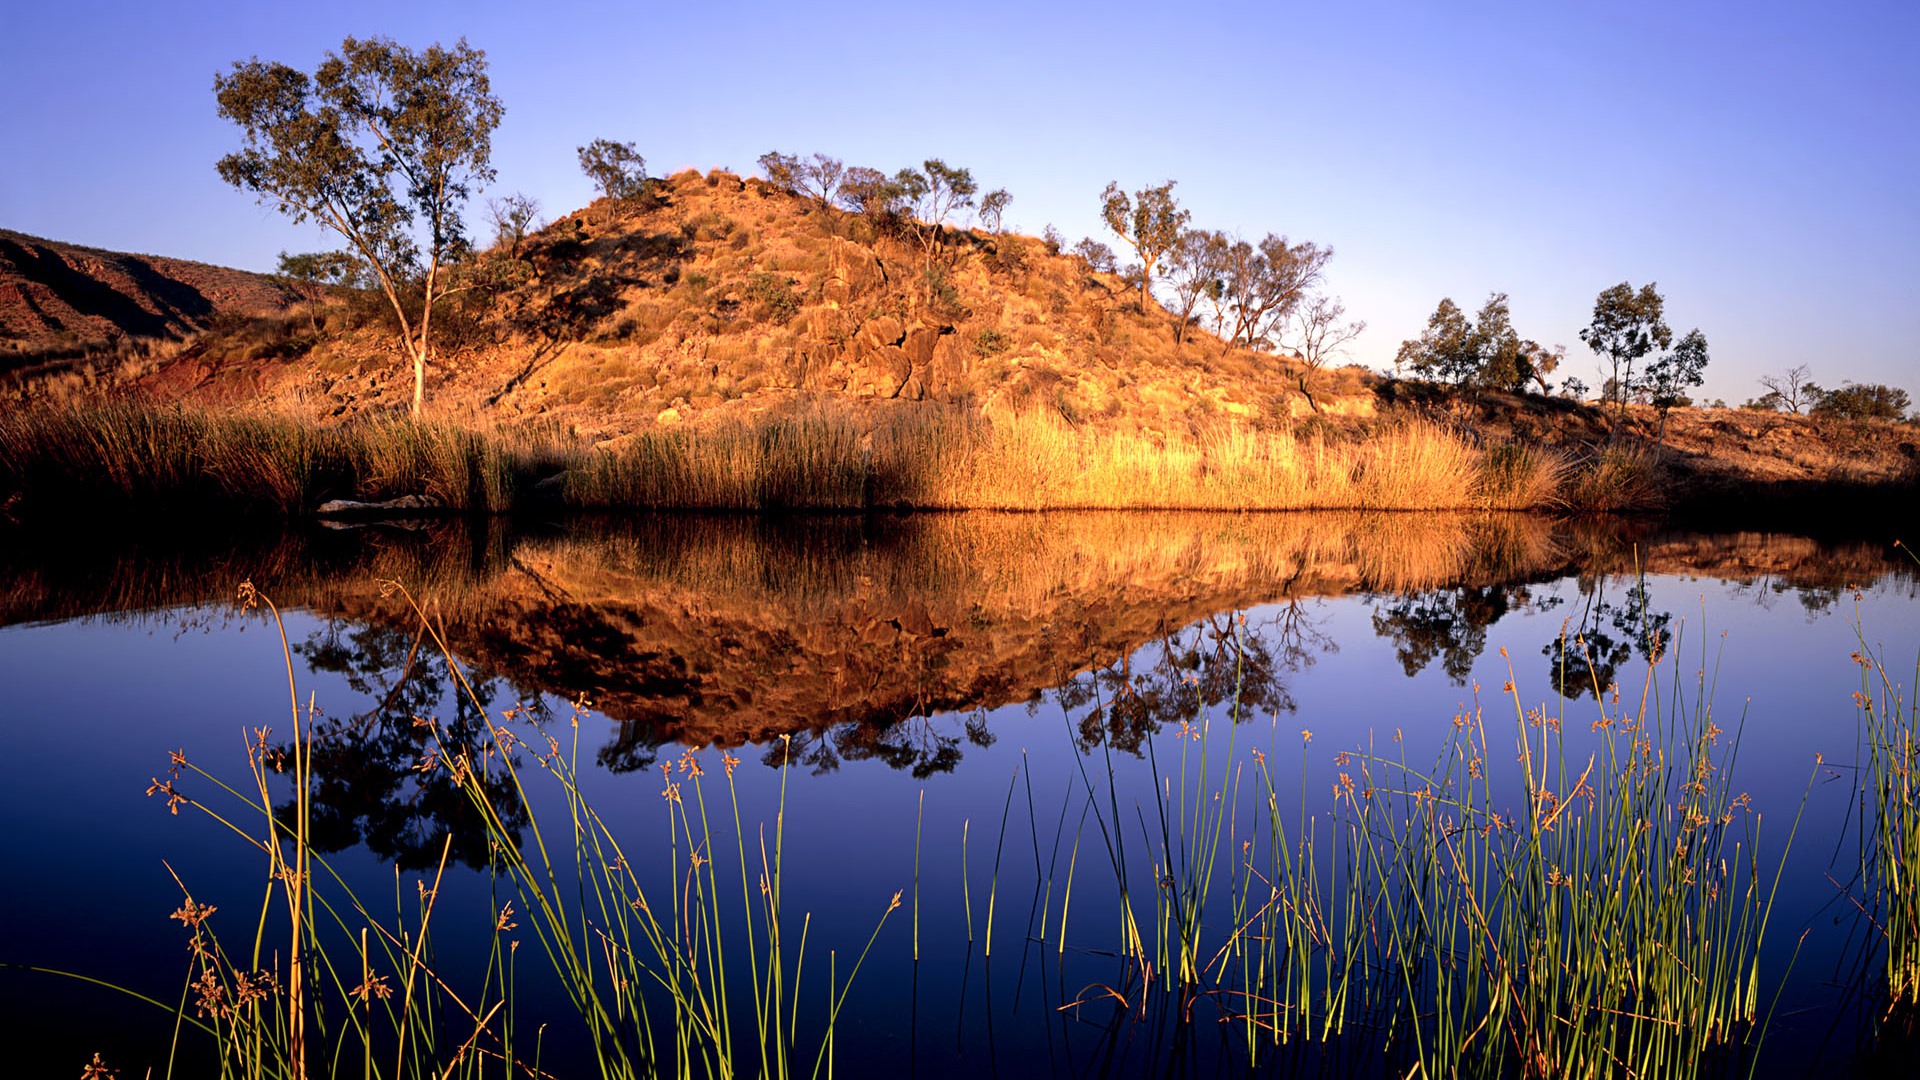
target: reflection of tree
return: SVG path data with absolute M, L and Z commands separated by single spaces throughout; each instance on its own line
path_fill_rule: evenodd
M 1488 628 L 1515 608 L 1528 606 L 1532 601 L 1528 587 L 1511 585 L 1483 585 L 1390 596 L 1376 601 L 1372 622 L 1376 634 L 1394 641 L 1396 656 L 1409 677 L 1417 675 L 1439 657 L 1443 671 L 1455 685 L 1465 685 L 1477 658 L 1485 649 Z
M 1657 660 L 1665 647 L 1672 613 L 1650 611 L 1648 591 L 1644 580 L 1636 580 L 1618 603 L 1605 598 L 1607 579 L 1604 575 L 1593 579 L 1581 578 L 1578 585 L 1587 602 L 1578 620 L 1568 619 L 1558 637 L 1541 650 L 1550 660 L 1549 681 L 1564 698 L 1576 699 L 1584 695 L 1599 699 L 1615 682 L 1618 669 L 1636 652 L 1648 661 Z
M 455 761 L 471 767 L 497 813 L 515 835 L 526 825 L 526 811 L 501 767 L 483 714 L 500 689 L 497 680 L 471 678 L 474 694 L 447 692 L 455 686 L 446 658 L 421 637 L 378 625 L 356 625 L 345 631 L 335 622 L 295 647 L 312 671 L 341 674 L 352 689 L 377 700 L 372 709 L 351 718 L 320 717 L 310 733 L 313 780 L 309 832 L 316 849 L 332 853 L 363 842 L 374 854 L 408 869 L 436 864 L 450 835 L 451 857 L 471 866 L 487 864 L 486 830 L 472 799 L 454 779 Z M 448 703 L 454 712 L 451 720 L 430 719 Z
M 844 761 L 878 760 L 893 769 L 909 770 L 916 779 L 954 771 L 962 756 L 961 740 L 983 748 L 992 745 L 996 738 L 987 728 L 985 710 L 977 710 L 966 719 L 959 734 L 944 732 L 931 716 L 913 715 L 892 724 L 850 722 L 794 735 L 789 742 L 772 744 L 762 757 L 769 768 L 793 764 L 807 765 L 817 775 L 837 770 Z
M 1268 624 L 1248 625 L 1233 613 L 1216 615 L 1162 638 L 1150 663 L 1140 665 L 1153 646 L 1063 682 L 1055 693 L 1069 718 L 1085 708 L 1076 723 L 1081 749 L 1088 752 L 1106 742 L 1115 749 L 1137 754 L 1148 737 L 1167 725 L 1194 721 L 1208 708 L 1230 702 L 1233 715 L 1240 720 L 1264 712 L 1292 712 L 1297 705 L 1282 676 L 1295 673 L 1336 648 L 1299 600 L 1292 600 Z

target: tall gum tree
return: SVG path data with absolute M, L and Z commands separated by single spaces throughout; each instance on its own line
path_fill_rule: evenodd
M 1140 306 L 1143 313 L 1147 311 L 1154 269 L 1161 257 L 1175 245 L 1190 219 L 1189 212 L 1178 207 L 1171 193 L 1176 182 L 1170 180 L 1159 186 L 1142 189 L 1130 197 L 1113 181 L 1102 192 L 1101 204 L 1102 219 L 1111 231 L 1135 249 L 1141 261 Z
M 214 80 L 219 114 L 242 128 L 244 147 L 217 162 L 219 176 L 300 223 L 311 219 L 341 235 L 365 263 L 398 317 L 402 344 L 414 370 L 413 414 L 423 408 L 425 373 L 433 358 L 430 333 L 434 304 L 454 290 L 449 271 L 470 249 L 459 211 L 476 188 L 493 180 L 489 140 L 505 109 L 491 92 L 484 53 L 461 40 L 450 49 L 436 44 L 416 53 L 385 38 L 348 39 L 337 53 L 329 53 L 311 76 L 282 63 L 249 59 Z

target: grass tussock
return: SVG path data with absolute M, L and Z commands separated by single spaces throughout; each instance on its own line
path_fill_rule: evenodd
M 851 419 L 819 414 L 639 436 L 622 449 L 590 458 L 566 480 L 566 501 L 580 507 L 999 509 L 1412 510 L 1541 509 L 1555 504 L 1563 466 L 1546 451 L 1483 452 L 1438 426 L 1415 422 L 1393 427 L 1363 440 L 1222 426 L 1198 433 L 1089 432 L 1051 413 L 1031 412 L 995 418 L 957 410 L 926 408 L 888 411 L 865 433 Z
M 561 470 L 576 451 L 555 431 L 481 431 L 444 423 L 385 417 L 339 426 L 323 426 L 285 415 L 228 413 L 117 401 L 20 409 L 0 418 L 0 501 L 15 518 L 76 512 L 251 510 L 296 515 L 332 498 L 380 499 L 423 494 L 448 509 L 490 513 L 506 512 L 540 477 Z
M 930 405 L 888 409 L 867 420 L 850 410 L 814 405 L 695 426 L 649 428 L 597 453 L 555 428 L 490 428 L 381 416 L 331 426 L 273 413 L 244 414 L 111 401 L 29 407 L 0 418 L 0 504 L 13 516 L 70 509 L 203 509 L 224 504 L 294 516 L 333 498 L 374 500 L 422 494 L 448 510 L 504 514 L 539 493 L 576 508 L 851 511 L 864 509 L 1537 510 L 1567 505 L 1584 510 L 1635 510 L 1660 504 L 1657 464 L 1643 452 L 1610 449 L 1572 469 L 1550 449 L 1517 445 L 1482 448 L 1442 426 L 1414 420 L 1349 435 L 1321 428 L 1260 430 L 1226 422 L 1164 432 L 1087 429 L 1050 410 L 1001 415 Z
M 1645 447 L 1615 445 L 1602 448 L 1573 466 L 1565 490 L 1564 500 L 1569 509 L 1582 512 L 1609 513 L 1656 510 L 1667 506 L 1665 475 L 1655 455 Z

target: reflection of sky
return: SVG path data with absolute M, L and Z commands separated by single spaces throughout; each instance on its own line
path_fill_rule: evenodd
M 142 792 L 176 746 L 228 776 L 241 776 L 241 725 L 287 726 L 279 644 L 259 621 L 213 617 L 179 630 L 170 618 L 0 630 L 0 672 L 11 764 L 0 790 L 0 959 L 79 968 L 169 1000 L 186 965 L 181 934 L 164 916 L 179 902 L 161 858 L 235 917 L 229 935 L 247 924 L 258 895 L 258 860 L 215 826 L 184 811 L 176 820 Z M 813 913 L 809 970 L 823 979 L 828 945 L 843 975 L 896 889 L 907 892 L 855 988 L 842 1066 L 900 1064 L 912 1040 L 922 1069 L 948 1070 L 958 1033 L 980 1054 L 990 1007 L 1001 1052 L 1044 1053 L 1044 1033 L 1029 1022 L 1110 968 L 1070 949 L 1069 975 L 1024 984 L 1019 963 L 1035 891 L 1035 861 L 1058 865 L 1053 921 L 1081 804 L 1071 733 L 1052 694 L 1035 708 L 1014 704 L 989 713 L 990 749 L 967 744 L 958 770 L 922 781 L 874 762 L 850 762 L 820 778 L 796 769 L 787 779 L 788 910 Z M 1817 752 L 1841 768 L 1854 756 L 1855 604 L 1848 595 L 1821 611 L 1802 606 L 1799 595 L 1696 578 L 1650 578 L 1653 607 L 1676 615 L 1681 676 L 1718 666 L 1714 708 L 1723 729 L 1746 712 L 1736 788 L 1754 792 L 1766 847 L 1778 851 Z M 1288 681 L 1298 711 L 1212 728 L 1217 751 L 1231 733 L 1242 765 L 1257 747 L 1271 756 L 1284 799 L 1298 797 L 1301 728 L 1315 732 L 1304 763 L 1309 813 L 1327 810 L 1336 753 L 1405 729 L 1409 758 L 1424 762 L 1473 687 L 1454 685 L 1435 663 L 1408 679 L 1364 597 L 1307 602 L 1318 629 L 1338 645 Z M 1833 887 L 1824 875 L 1849 795 L 1843 781 L 1815 787 L 1775 917 L 1764 979 L 1778 978 L 1802 927 L 1814 926 L 1788 1004 L 1822 1004 L 1831 972 Z M 1584 601 L 1572 580 L 1530 587 L 1534 603 L 1496 622 L 1474 667 L 1490 745 L 1511 746 L 1512 705 L 1502 694 L 1508 648 L 1523 703 L 1556 709 L 1541 648 Z M 0 1024 L 43 1033 L 78 1023 L 89 1054 L 111 1002 L 14 973 L 0 973 Z M 616 776 L 594 770 L 584 779 L 588 795 L 641 863 L 664 842 L 659 772 Z M 1069 938 L 1076 945 L 1110 948 L 1115 923 L 1103 845 L 1090 819 L 1082 833 Z M 1869 642 L 1884 642 L 1901 683 L 1910 683 L 1920 617 L 1908 583 L 1870 588 L 1856 607 Z M 1003 809 L 1023 753 L 1033 772 L 1015 784 L 994 909 L 994 983 L 957 974 L 968 949 L 960 876 L 966 867 L 975 933 L 982 938 Z M 742 818 L 771 845 L 779 778 L 747 747 L 739 777 Z M 1818 1054 L 1823 1014 L 1788 1011 L 1780 1046 Z M 301 691 L 338 716 L 356 707 L 341 680 L 301 673 Z M 916 823 L 920 830 L 922 964 L 916 989 L 909 957 Z M 392 887 L 390 873 L 351 853 L 336 860 L 376 895 Z M 1570 756 L 1583 756 L 1593 701 L 1567 703 Z M 715 826 L 729 817 L 717 754 L 702 755 Z M 1122 791 L 1144 791 L 1145 761 L 1114 757 Z M 612 735 L 613 725 L 594 717 L 582 729 L 583 760 Z M 1163 731 L 1155 745 L 1162 774 L 1175 773 L 1182 744 Z M 448 896 L 477 905 L 480 876 L 456 871 Z M 296 643 L 324 624 L 298 613 L 287 620 Z M 539 953 L 523 953 L 526 988 L 541 987 Z M 1621 667 L 1630 699 L 1645 669 L 1637 660 Z M 930 721 L 942 733 L 959 735 L 963 716 Z M 1247 613 L 1256 630 L 1279 614 L 1272 606 Z M 1139 812 L 1129 800 L 1122 805 L 1138 848 Z M 1106 761 L 1097 754 L 1083 761 L 1101 785 Z M 901 1010 L 918 993 L 918 1030 Z M 1138 670 L 1158 656 L 1157 643 L 1135 657 Z M 1054 839 L 1064 804 L 1069 812 L 1057 856 Z M 1613 578 L 1605 588 L 1618 600 L 1626 583 Z M 60 1035 L 40 1040 L 55 1054 Z M 958 1069 L 982 1066 L 962 1054 Z

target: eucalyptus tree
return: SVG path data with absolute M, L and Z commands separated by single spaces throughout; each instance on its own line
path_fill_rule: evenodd
M 362 261 L 398 316 L 402 344 L 414 367 L 413 413 L 422 411 L 425 373 L 432 356 L 430 332 L 434 305 L 454 289 L 448 270 L 470 250 L 460 210 L 475 188 L 493 180 L 490 138 L 505 109 L 491 92 L 484 52 L 460 41 L 450 49 L 436 44 L 416 53 L 385 38 L 348 39 L 310 75 L 282 63 L 249 59 L 213 81 L 219 114 L 242 128 L 244 148 L 221 158 L 216 167 L 223 180 L 258 197 L 298 223 L 311 219 L 341 235 Z
M 989 231 L 997 236 L 1001 232 L 1003 216 L 1012 199 L 1011 195 L 1005 188 L 992 191 L 981 197 L 978 209 L 979 218 Z
M 1493 293 L 1471 321 L 1449 297 L 1441 300 L 1420 338 L 1404 341 L 1396 354 L 1395 368 L 1408 368 L 1420 377 L 1467 387 L 1517 392 L 1534 382 L 1545 388 L 1544 374 L 1558 366 L 1558 355 L 1531 341 L 1522 340 L 1512 326 L 1507 293 Z
M 1289 340 L 1296 354 L 1310 371 L 1318 371 L 1333 357 L 1344 352 L 1347 345 L 1365 331 L 1367 324 L 1364 320 L 1343 321 L 1346 313 L 1345 305 L 1337 298 L 1318 293 L 1307 303 L 1296 307 L 1291 319 L 1292 330 Z
M 1176 317 L 1175 341 L 1183 341 L 1187 330 L 1193 323 L 1202 301 L 1219 302 L 1223 297 L 1227 255 L 1233 243 L 1225 234 L 1215 230 L 1183 229 L 1166 255 L 1166 277 L 1170 284 L 1174 300 L 1173 313 Z
M 488 222 L 494 229 L 495 248 L 505 247 L 507 258 L 517 258 L 519 247 L 529 232 L 537 228 L 539 205 L 536 199 L 518 192 L 499 198 L 489 199 L 486 205 Z
M 1659 414 L 1662 435 L 1667 415 L 1671 408 L 1686 402 L 1686 391 L 1703 384 L 1705 368 L 1709 361 L 1707 339 L 1697 327 L 1684 335 L 1671 352 L 1658 358 L 1647 367 L 1643 385 Z
M 1257 246 L 1243 240 L 1232 243 L 1225 252 L 1222 277 L 1223 310 L 1231 316 L 1231 331 L 1225 335 L 1228 349 L 1236 345 L 1253 348 L 1268 344 L 1307 293 L 1317 284 L 1333 251 L 1308 242 L 1291 245 L 1285 237 L 1269 233 Z
M 633 142 L 618 142 L 600 138 L 576 149 L 578 162 L 582 170 L 601 192 L 603 196 L 619 203 L 641 198 L 648 192 L 651 181 L 646 172 L 645 160 Z
M 1635 389 L 1633 364 L 1655 350 L 1668 348 L 1672 342 L 1672 333 L 1664 320 L 1664 302 L 1653 282 L 1636 291 L 1625 281 L 1602 291 L 1597 297 L 1590 324 L 1579 331 L 1580 339 L 1607 364 L 1609 395 L 1617 406 L 1616 425 L 1624 417 L 1627 398 Z
M 343 251 L 314 252 L 290 254 L 282 250 L 279 254 L 274 277 L 295 292 L 307 302 L 311 332 L 318 334 L 317 305 L 328 287 L 352 285 L 360 274 L 359 261 L 351 253 Z
M 1171 193 L 1176 182 L 1170 180 L 1159 186 L 1142 189 L 1130 196 L 1115 182 L 1110 182 L 1102 193 L 1101 215 L 1110 230 L 1135 249 L 1141 261 L 1140 300 L 1142 312 L 1146 310 L 1156 264 L 1177 242 L 1190 217 L 1189 212 L 1178 207 Z
M 908 225 L 919 242 L 930 266 L 937 251 L 946 223 L 959 212 L 973 207 L 978 186 L 968 169 L 949 166 L 938 158 L 924 160 L 922 169 L 904 168 L 893 177 L 893 183 L 909 220 Z

